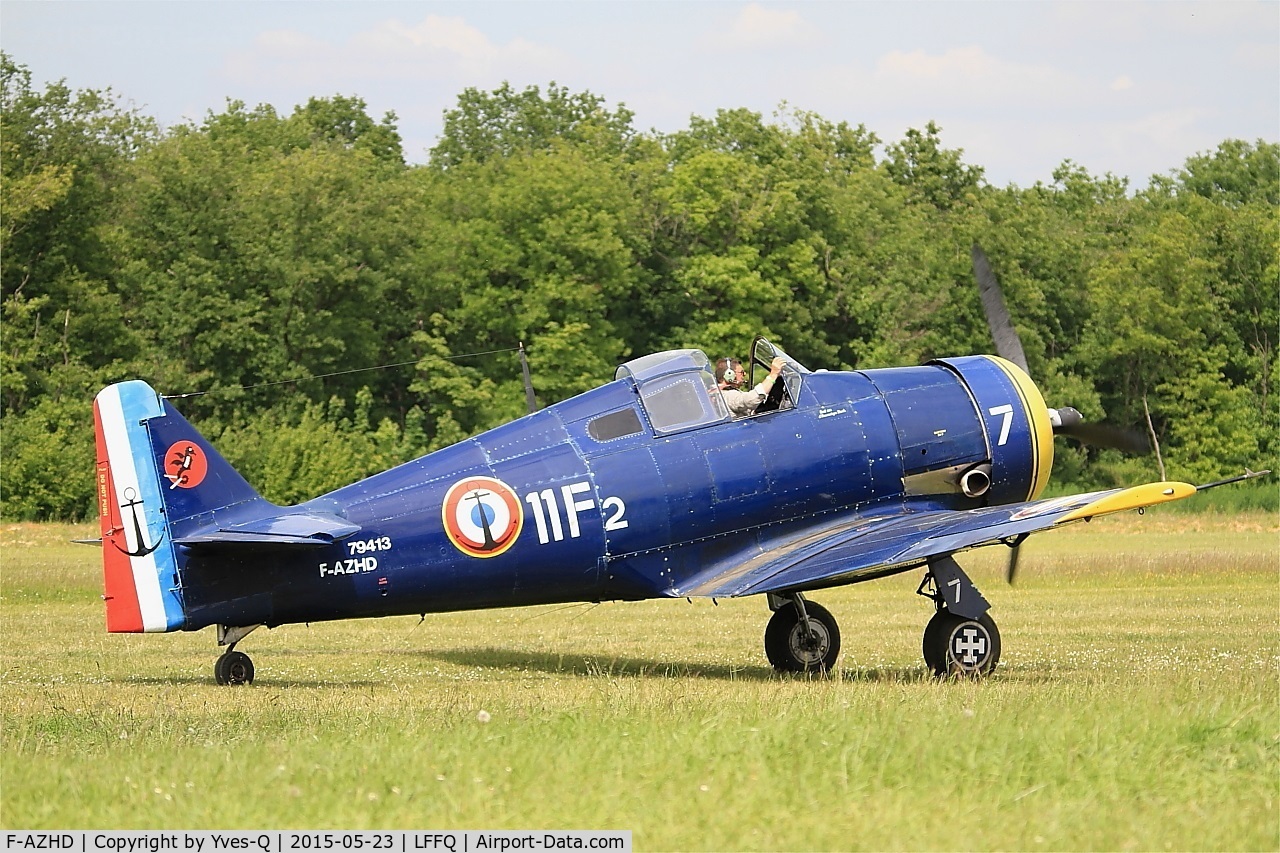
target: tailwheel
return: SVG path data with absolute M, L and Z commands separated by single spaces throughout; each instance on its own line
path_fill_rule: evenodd
M 246 654 L 229 649 L 216 660 L 214 671 L 216 683 L 220 685 L 236 685 L 251 684 L 254 677 L 254 669 L 251 659 Z
M 987 612 L 975 618 L 967 618 L 940 608 L 926 626 L 923 638 L 923 654 L 926 664 L 935 676 L 984 677 L 990 674 L 998 663 L 1001 651 L 1001 640 L 997 626 Z
M 778 672 L 827 672 L 833 668 L 840 649 L 840 632 L 834 617 L 822 606 L 797 596 L 778 607 L 768 623 L 765 634 L 765 650 L 769 661 Z

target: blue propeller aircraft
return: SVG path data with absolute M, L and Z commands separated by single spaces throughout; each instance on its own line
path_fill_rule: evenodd
M 1041 501 L 1053 458 L 1054 425 L 1064 422 L 1021 368 L 994 355 L 939 359 L 921 367 L 812 372 L 762 338 L 752 346 L 752 373 L 780 360 L 781 376 L 751 417 L 731 417 L 709 359 L 695 348 L 657 353 L 624 363 L 608 384 L 298 506 L 281 507 L 263 499 L 167 401 L 141 380 L 111 385 L 96 398 L 97 476 L 108 632 L 164 632 L 217 626 L 218 643 L 229 647 L 214 666 L 218 684 L 250 683 L 254 665 L 235 645 L 258 626 L 565 602 L 764 595 L 773 613 L 763 638 L 767 657 L 778 671 L 830 670 L 841 647 L 837 620 L 806 593 L 924 568 L 920 592 L 935 604 L 923 638 L 923 657 L 934 674 L 986 675 L 1000 660 L 1001 638 L 986 601 L 953 557 L 960 551 L 999 543 L 1015 546 L 1032 533 L 1101 515 L 1186 498 L 1198 487 L 1170 481 Z
M 1019 544 L 1030 534 L 1102 515 L 1171 501 L 1263 471 L 1200 486 L 1174 481 L 1040 500 L 1050 475 L 1055 433 L 1137 452 L 1146 448 L 1125 433 L 1083 422 L 1078 411 L 1048 408 L 1031 378 L 986 255 L 973 246 L 974 269 L 1000 357 L 983 355 L 935 360 L 918 367 L 812 372 L 762 337 L 751 345 L 751 377 L 768 370 L 749 416 L 734 417 L 710 359 L 696 348 L 656 353 L 623 363 L 608 384 L 295 507 L 281 507 L 262 498 L 167 401 L 141 380 L 110 385 L 95 398 L 97 481 L 108 632 L 164 632 L 216 626 L 218 645 L 227 647 L 214 666 L 218 684 L 252 683 L 253 662 L 234 647 L 258 626 L 569 602 L 764 595 L 772 612 L 763 638 L 767 658 L 778 671 L 829 671 L 841 649 L 837 620 L 807 593 L 924 568 L 918 592 L 935 605 L 923 635 L 924 662 L 937 675 L 987 676 L 998 664 L 1002 640 L 983 597 L 953 555 L 996 543 L 1012 548 L 1007 578 L 1013 581 Z

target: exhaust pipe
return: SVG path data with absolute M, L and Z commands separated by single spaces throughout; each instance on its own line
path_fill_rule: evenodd
M 961 478 L 960 483 L 961 489 L 965 496 L 972 498 L 982 497 L 991 487 L 991 463 L 982 463 L 968 470 Z

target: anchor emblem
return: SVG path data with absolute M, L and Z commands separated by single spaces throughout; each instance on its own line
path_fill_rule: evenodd
M 135 539 L 138 545 L 138 550 L 128 550 L 113 542 L 116 548 L 126 555 L 133 557 L 145 556 L 154 552 L 160 545 L 159 541 L 150 547 L 146 546 L 146 539 L 138 509 L 143 503 L 138 497 L 136 489 L 130 486 L 125 488 L 123 495 L 126 501 L 121 508 L 129 508 L 132 517 Z

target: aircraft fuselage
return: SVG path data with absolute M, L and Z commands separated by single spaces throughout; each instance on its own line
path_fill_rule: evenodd
M 679 406 L 698 407 L 706 390 L 693 369 L 629 376 L 319 498 L 296 509 L 334 515 L 360 528 L 356 534 L 322 546 L 255 549 L 177 546 L 186 630 L 212 625 L 254 625 L 552 603 L 683 595 L 689 581 L 710 567 L 746 560 L 780 538 L 797 538 L 854 508 L 867 517 L 885 511 L 973 508 L 1034 498 L 1046 479 L 1052 438 L 1028 396 L 1027 381 L 993 358 L 972 357 L 911 368 L 789 374 L 783 408 L 735 421 L 712 406 L 682 422 Z M 972 496 L 960 484 L 965 473 L 987 465 L 988 486 Z M 258 508 L 248 503 L 218 510 L 216 522 L 224 527 Z M 206 513 L 174 525 L 174 540 L 215 520 Z

